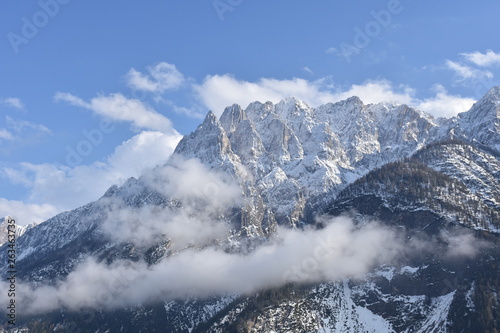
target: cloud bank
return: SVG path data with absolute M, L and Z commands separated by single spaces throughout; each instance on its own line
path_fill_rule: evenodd
M 181 299 L 188 297 L 201 298 L 227 294 L 248 295 L 265 289 L 279 287 L 289 283 L 317 283 L 356 277 L 369 272 L 375 267 L 382 264 L 390 265 L 403 255 L 413 253 L 417 250 L 433 251 L 434 243 L 422 242 L 408 243 L 393 231 L 375 222 L 371 222 L 361 227 L 356 225 L 348 218 L 322 218 L 326 226 L 321 230 L 314 229 L 296 230 L 280 228 L 275 238 L 248 254 L 230 253 L 212 246 L 201 249 L 190 247 L 176 253 L 151 266 L 143 261 L 116 261 L 108 265 L 90 257 L 81 262 L 66 278 L 53 285 L 35 285 L 18 283 L 19 295 L 15 298 L 26 314 L 42 313 L 62 309 L 76 311 L 88 308 L 109 310 L 147 304 L 154 302 Z M 442 254 L 444 258 L 470 258 L 476 256 L 482 245 L 471 235 L 459 235 L 455 237 L 447 236 L 450 247 Z
M 424 111 L 438 117 L 449 117 L 468 110 L 473 104 L 475 100 L 457 95 L 451 95 L 439 84 L 434 97 L 423 99 L 415 98 L 415 90 L 405 85 L 396 86 L 387 80 L 368 80 L 361 84 L 354 84 L 347 88 L 335 87 L 327 77 L 314 81 L 297 78 L 286 80 L 263 78 L 255 82 L 239 80 L 230 75 L 216 75 L 206 77 L 202 84 L 196 85 L 194 88 L 201 102 L 209 109 L 219 116 L 227 106 L 237 103 L 244 107 L 255 101 L 278 103 L 282 99 L 289 96 L 295 97 L 314 107 L 331 102 L 337 102 L 357 95 L 365 104 L 374 104 L 384 102 L 392 102 L 396 104 L 406 104 Z
M 84 308 L 97 308 L 111 309 L 187 297 L 205 297 L 229 293 L 248 294 L 262 289 L 280 286 L 290 282 L 306 283 L 340 279 L 367 272 L 376 264 L 390 260 L 399 252 L 399 244 L 391 231 L 374 224 L 359 228 L 346 218 L 333 219 L 323 230 L 298 230 L 280 229 L 276 240 L 258 248 L 249 254 L 245 255 L 229 253 L 211 246 L 202 250 L 189 248 L 163 260 L 154 266 L 149 266 L 143 262 L 118 261 L 108 265 L 90 257 L 80 264 L 63 280 L 54 285 L 33 286 L 28 284 L 19 283 L 20 296 L 16 298 L 25 313 L 37 313 L 66 308 L 72 310 L 78 310 Z

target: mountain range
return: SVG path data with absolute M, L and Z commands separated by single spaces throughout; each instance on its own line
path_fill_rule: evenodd
M 4 332 L 107 332 L 499 332 L 500 328 L 498 245 L 500 230 L 500 87 L 494 87 L 468 111 L 449 119 L 435 117 L 408 106 L 385 103 L 366 105 L 357 97 L 313 108 L 294 98 L 287 98 L 276 104 L 255 102 L 244 108 L 236 104 L 226 108 L 219 118 L 210 111 L 197 129 L 181 140 L 169 161 L 137 178 L 130 178 L 122 186 L 113 186 L 98 200 L 28 228 L 17 238 L 17 274 L 21 296 L 18 328 L 4 326 Z M 6 272 L 6 245 L 0 248 L 0 271 Z

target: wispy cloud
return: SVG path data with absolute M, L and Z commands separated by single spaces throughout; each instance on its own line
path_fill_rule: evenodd
M 500 53 L 495 53 L 495 52 L 491 50 L 487 50 L 486 53 L 482 53 L 478 51 L 473 52 L 469 53 L 460 53 L 460 55 L 464 57 L 470 62 L 478 66 L 485 67 L 487 67 L 495 65 L 500 65 Z
M 40 138 L 48 135 L 52 135 L 52 132 L 45 126 L 41 124 L 36 123 L 25 120 L 16 119 L 6 115 L 5 120 L 6 128 L 0 128 L 0 140 L 8 141 L 18 143 L 27 143 L 29 144 L 38 143 Z
M 14 140 L 14 136 L 8 130 L 4 128 L 0 128 L 0 140 Z
M 475 99 L 480 99 L 491 87 L 499 84 L 495 78 L 495 75 L 498 74 L 496 66 L 500 64 L 500 54 L 496 53 L 491 50 L 489 50 L 485 53 L 478 51 L 467 53 L 460 53 L 458 59 L 454 60 L 447 59 L 445 62 L 445 68 L 452 71 L 455 75 L 452 79 L 453 84 L 461 86 L 473 90 Z
M 54 98 L 57 101 L 64 101 L 76 106 L 90 110 L 97 114 L 113 120 L 130 122 L 135 126 L 139 128 L 162 131 L 168 133 L 177 133 L 173 128 L 171 121 L 166 117 L 162 115 L 148 105 L 137 99 L 130 99 L 119 93 L 116 93 L 105 96 L 101 95 L 93 98 L 88 102 L 74 95 L 67 93 L 57 92 Z
M 463 81 L 469 79 L 492 78 L 494 74 L 489 71 L 477 69 L 461 63 L 450 60 L 446 60 L 446 67 L 451 70 L 455 72 L 457 81 Z
M 126 78 L 127 83 L 132 89 L 158 93 L 162 93 L 167 90 L 176 89 L 182 86 L 185 81 L 183 74 L 179 72 L 175 65 L 164 62 L 161 62 L 153 66 L 147 68 L 147 73 L 145 74 L 140 72 L 133 68 L 127 73 Z
M 187 107 L 176 105 L 173 101 L 160 97 L 159 96 L 156 100 L 160 103 L 162 103 L 168 106 L 168 108 L 177 114 L 184 115 L 191 118 L 198 119 L 204 119 L 204 118 L 206 114 L 206 109 L 203 108 L 199 105 L 192 105 L 191 107 Z
M 26 130 L 28 130 L 47 134 L 51 134 L 51 131 L 45 126 L 41 124 L 35 123 L 28 121 L 24 120 L 20 120 L 12 118 L 13 117 L 6 116 L 6 122 L 8 126 L 17 132 L 22 132 Z
M 18 98 L 10 97 L 0 100 L 1 104 L 23 111 L 25 110 L 25 107 L 21 100 Z
M 276 240 L 259 247 L 249 254 L 229 253 L 211 246 L 202 250 L 192 248 L 183 250 L 153 266 L 149 266 L 142 261 L 136 262 L 118 261 L 109 265 L 90 257 L 74 269 L 66 279 L 53 286 L 39 286 L 35 288 L 19 283 L 19 302 L 27 313 L 44 312 L 62 308 L 77 309 L 84 307 L 114 308 L 125 307 L 155 301 L 162 301 L 191 296 L 200 298 L 228 293 L 249 294 L 263 289 L 281 286 L 289 282 L 310 283 L 341 279 L 368 272 L 375 265 L 382 263 L 389 263 L 399 252 L 401 245 L 393 232 L 375 223 L 359 228 L 350 220 L 343 218 L 328 221 L 325 228 L 321 230 L 306 229 L 302 231 L 285 229 L 279 229 Z M 118 288 L 116 288 L 116 277 L 122 277 Z
M 314 73 L 313 70 L 312 70 L 308 67 L 307 66 L 303 68 L 304 71 L 310 74 L 313 74 Z

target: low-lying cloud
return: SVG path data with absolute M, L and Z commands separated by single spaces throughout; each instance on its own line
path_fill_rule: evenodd
M 352 220 L 345 218 L 337 218 L 329 221 L 325 228 L 318 230 L 310 229 L 302 230 L 280 229 L 276 238 L 246 255 L 230 253 L 215 247 L 208 247 L 202 250 L 190 248 L 164 259 L 155 265 L 149 266 L 144 262 L 119 261 L 109 264 L 90 258 L 81 263 L 63 280 L 52 286 L 47 285 L 34 287 L 24 283 L 19 285 L 20 294 L 17 299 L 24 313 L 37 313 L 66 308 L 72 310 L 78 310 L 84 308 L 100 308 L 109 309 L 187 297 L 205 297 L 227 293 L 248 294 L 262 289 L 280 286 L 290 282 L 307 283 L 341 279 L 368 272 L 373 266 L 391 261 L 400 250 L 401 245 L 392 231 L 375 223 L 360 227 L 355 226 Z
M 145 174 L 140 181 L 170 201 L 166 206 L 145 205 L 141 207 L 131 207 L 126 205 L 120 200 L 112 198 L 106 202 L 108 218 L 102 223 L 102 229 L 113 241 L 133 243 L 137 245 L 150 246 L 157 242 L 159 238 L 168 238 L 171 242 L 171 247 L 177 250 L 193 245 L 203 247 L 228 237 L 230 230 L 229 221 L 231 217 L 225 215 L 231 207 L 240 207 L 243 199 L 240 185 L 232 178 L 222 173 L 210 170 L 197 159 L 186 160 L 178 156 L 173 156 L 168 163 Z
M 149 265 L 144 261 L 119 260 L 109 264 L 90 257 L 82 262 L 64 279 L 53 285 L 34 285 L 27 283 L 19 283 L 16 302 L 25 314 L 42 313 L 63 308 L 75 311 L 87 308 L 108 310 L 190 297 L 203 298 L 216 295 L 233 294 L 247 295 L 264 289 L 279 287 L 289 283 L 315 283 L 357 277 L 382 264 L 388 265 L 395 264 L 404 254 L 408 255 L 418 249 L 429 251 L 436 248 L 430 241 L 418 241 L 407 243 L 391 229 L 376 222 L 371 222 L 359 227 L 348 217 L 322 218 L 323 229 L 307 228 L 303 230 L 280 228 L 274 238 L 247 254 L 228 252 L 217 246 L 208 246 L 202 249 L 191 247 L 181 250 L 153 265 Z M 469 258 L 476 255 L 485 243 L 479 244 L 471 235 L 447 235 L 444 240 L 450 245 L 443 254 L 444 258 Z

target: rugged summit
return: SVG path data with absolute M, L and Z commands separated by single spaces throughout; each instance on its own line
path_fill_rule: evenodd
M 480 144 L 488 146 L 500 152 L 500 87 L 493 87 L 488 93 L 477 102 L 473 106 L 469 111 L 458 115 L 457 124 L 452 130 L 462 137 Z
M 252 193 L 253 202 L 262 202 L 269 211 L 255 214 L 294 227 L 301 220 L 307 199 L 328 193 L 333 196 L 347 184 L 374 168 L 411 154 L 428 142 L 440 138 L 439 127 L 431 116 L 409 107 L 389 104 L 364 105 L 359 98 L 353 97 L 347 100 L 314 108 L 294 98 L 288 98 L 277 104 L 254 102 L 244 110 L 238 105 L 227 107 L 218 121 L 213 113 L 209 113 L 201 126 L 181 141 L 174 152 L 179 155 L 198 158 L 205 164 L 229 173 L 241 180 L 245 193 Z M 261 223 L 268 225 L 273 222 L 253 220 L 257 226 Z M 267 235 L 266 231 L 259 227 L 257 232 L 261 235 Z

